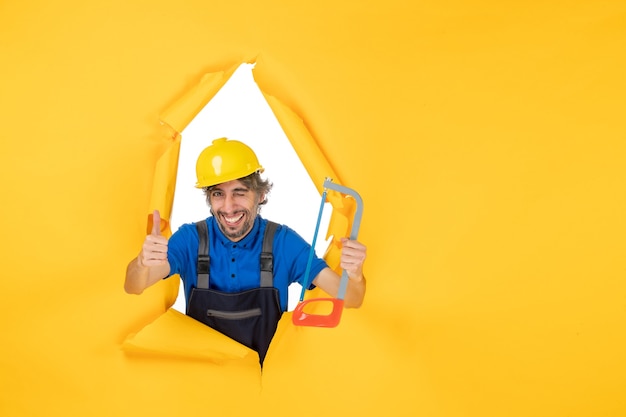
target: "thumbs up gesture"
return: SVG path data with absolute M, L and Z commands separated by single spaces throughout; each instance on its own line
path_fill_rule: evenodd
M 160 213 L 156 209 L 153 214 L 153 225 L 151 233 L 145 238 L 140 254 L 128 264 L 124 286 L 125 291 L 130 294 L 140 294 L 147 288 L 169 275 L 170 267 L 167 256 L 168 246 L 168 239 L 160 234 Z
M 158 210 L 153 211 L 153 225 L 151 234 L 147 235 L 144 241 L 141 252 L 138 258 L 139 261 L 142 266 L 155 266 L 167 264 L 167 259 L 168 241 L 166 237 L 161 235 L 160 230 L 160 214 Z

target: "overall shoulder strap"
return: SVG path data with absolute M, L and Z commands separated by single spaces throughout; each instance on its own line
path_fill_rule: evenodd
M 273 287 L 273 238 L 277 228 L 278 228 L 278 224 L 268 220 L 266 227 L 263 240 L 262 251 L 260 256 L 261 276 L 261 287 Z
M 197 288 L 204 289 L 209 289 L 209 263 L 210 259 L 209 254 L 209 249 L 208 228 L 205 220 L 195 222 L 199 237 L 199 242 L 197 264 Z

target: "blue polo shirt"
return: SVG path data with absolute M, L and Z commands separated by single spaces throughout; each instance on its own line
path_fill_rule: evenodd
M 210 259 L 209 284 L 211 289 L 229 293 L 237 292 L 260 287 L 260 255 L 267 220 L 257 215 L 252 230 L 239 242 L 231 242 L 221 231 L 214 217 L 207 218 L 210 244 Z M 286 312 L 288 299 L 288 286 L 295 282 L 303 284 L 311 246 L 296 232 L 285 225 L 280 225 L 276 231 L 273 243 L 273 265 L 274 285 L 279 291 L 281 307 Z M 186 299 L 188 303 L 192 288 L 197 286 L 197 258 L 199 239 L 196 224 L 183 224 L 170 238 L 168 244 L 168 260 L 170 264 L 170 276 L 178 273 L 183 281 Z M 309 284 L 327 264 L 324 260 L 314 256 L 309 276 Z

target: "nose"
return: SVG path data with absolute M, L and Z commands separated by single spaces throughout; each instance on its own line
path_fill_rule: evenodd
M 225 198 L 224 199 L 224 210 L 228 212 L 232 211 L 231 210 L 235 205 L 235 200 L 234 196 L 230 194 L 226 194 Z

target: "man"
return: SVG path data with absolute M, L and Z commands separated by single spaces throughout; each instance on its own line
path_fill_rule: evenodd
M 187 314 L 257 351 L 262 364 L 270 342 L 282 314 L 287 308 L 288 286 L 295 281 L 304 284 L 311 246 L 289 227 L 270 222 L 260 216 L 260 207 L 265 204 L 272 184 L 260 177 L 263 170 L 251 148 L 238 141 L 221 138 L 216 140 L 199 155 L 196 166 L 197 180 L 196 187 L 203 189 L 212 215 L 199 223 L 182 225 L 169 240 L 159 233 L 159 214 L 155 211 L 153 232 L 146 237 L 140 254 L 128 264 L 124 289 L 129 293 L 138 294 L 161 279 L 177 274 L 183 279 L 187 306 Z M 364 263 L 367 248 L 360 242 L 343 238 L 340 265 L 348 273 L 349 281 L 344 301 L 346 307 L 360 307 L 365 293 Z M 338 294 L 340 278 L 322 259 L 314 256 L 309 268 L 309 282 L 334 297 Z

